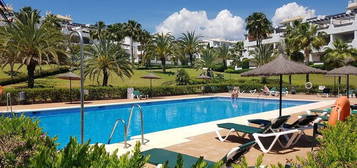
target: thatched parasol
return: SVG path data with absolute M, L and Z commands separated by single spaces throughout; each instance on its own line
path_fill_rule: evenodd
M 72 98 L 71 94 L 72 95 L 71 93 L 72 83 L 71 81 L 74 80 L 79 80 L 81 79 L 79 75 L 78 77 L 78 75 L 71 72 L 67 72 L 69 73 L 60 74 L 55 77 L 57 78 L 67 80 L 69 80 L 70 82 L 70 92 L 69 90 L 70 97 L 70 101 L 72 104 Z
M 327 75 L 333 75 L 337 76 L 346 75 L 347 87 L 346 92 L 347 90 L 347 97 L 349 97 L 349 75 L 357 75 L 357 67 L 352 66 L 348 65 L 350 66 L 346 66 L 334 69 L 328 72 L 327 71 Z
M 148 74 L 143 76 L 140 78 L 146 79 L 150 79 L 150 96 L 151 98 L 152 84 L 152 79 L 162 79 L 160 77 L 155 75 L 151 73 Z
M 293 61 L 288 60 L 282 55 L 280 55 L 272 61 L 253 70 L 246 72 L 242 73 L 241 76 L 280 76 L 280 91 L 279 112 L 279 116 L 283 115 L 282 114 L 282 77 L 283 75 L 302 74 L 311 74 L 309 73 L 322 74 L 327 72 L 325 71 L 307 66 Z

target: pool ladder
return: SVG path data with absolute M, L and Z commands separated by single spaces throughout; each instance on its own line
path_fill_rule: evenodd
M 129 131 L 131 120 L 132 120 L 132 116 L 136 106 L 138 108 L 140 113 L 141 129 L 141 143 L 144 144 L 145 144 L 144 133 L 144 129 L 143 112 L 142 107 L 138 104 L 134 104 L 131 106 L 129 118 L 127 123 L 122 119 L 117 119 L 112 129 L 108 142 L 109 145 L 111 141 L 117 127 L 119 123 L 122 123 L 124 130 L 124 148 L 126 148 L 130 147 L 130 144 L 127 143 L 128 129 Z

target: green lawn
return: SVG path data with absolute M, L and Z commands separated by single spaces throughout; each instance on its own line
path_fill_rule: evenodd
M 113 74 L 110 78 L 109 84 L 113 86 L 123 86 L 127 87 L 142 86 L 149 86 L 149 80 L 140 78 L 142 76 L 149 73 L 153 73 L 162 78 L 153 81 L 153 86 L 157 86 L 168 85 L 173 84 L 175 79 L 175 73 L 178 69 L 176 68 L 166 70 L 169 72 L 165 74 L 160 70 L 134 70 L 134 75 L 130 78 L 126 78 L 122 79 L 118 77 Z M 38 79 L 35 80 L 36 85 L 40 85 L 58 87 L 66 88 L 69 87 L 69 81 L 67 80 L 58 79 L 54 76 Z M 316 74 L 312 74 L 310 77 L 310 81 L 315 85 L 333 85 L 334 81 L 334 77 L 327 77 L 323 75 Z M 242 77 L 238 74 L 232 74 L 224 73 L 225 79 L 231 79 L 235 80 L 242 79 L 260 79 L 260 77 Z M 292 79 L 293 85 L 303 85 L 305 82 L 305 75 L 293 75 Z M 201 71 L 196 70 L 187 68 L 186 70 L 190 75 L 191 79 L 195 79 L 199 75 Z M 101 77 L 98 84 L 96 80 L 92 80 L 87 78 L 85 81 L 85 86 L 92 85 L 100 85 L 102 82 Z M 357 86 L 357 76 L 351 76 L 350 84 Z M 25 87 L 27 83 L 18 83 L 20 84 L 8 85 L 11 87 Z M 79 87 L 79 81 L 73 81 L 72 84 L 73 87 Z M 288 76 L 284 76 L 284 82 L 288 82 Z M 342 83 L 345 83 L 345 77 L 342 78 Z M 272 79 L 278 79 L 278 77 L 269 77 Z M 75 71 L 76 74 L 79 74 L 79 71 Z
M 10 66 L 7 66 L 3 68 L 0 68 L 0 78 L 1 80 L 6 79 L 10 79 L 11 77 L 6 73 L 9 72 L 10 72 Z M 20 64 L 16 64 L 14 68 L 14 70 L 18 72 L 18 75 L 27 75 L 27 73 L 26 66 L 22 66 L 19 70 Z M 58 65 L 50 64 L 48 65 L 42 65 L 41 67 L 39 66 L 36 67 L 36 71 L 43 70 L 54 69 L 59 67 Z

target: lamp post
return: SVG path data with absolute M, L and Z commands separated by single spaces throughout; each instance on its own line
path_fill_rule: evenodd
M 83 37 L 81 32 L 79 31 L 74 31 L 70 33 L 70 35 L 69 39 L 71 39 L 76 33 L 79 37 L 80 47 L 80 136 L 81 140 L 80 141 L 82 145 L 84 141 L 84 82 L 83 65 Z

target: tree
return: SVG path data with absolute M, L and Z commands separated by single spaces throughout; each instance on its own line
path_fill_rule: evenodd
M 106 30 L 106 26 L 104 22 L 103 21 L 99 21 L 95 24 L 95 28 L 94 29 L 90 31 L 90 35 L 92 39 L 101 40 L 99 39 L 105 38 L 105 37 L 107 34 Z
M 200 40 L 201 36 L 198 36 L 194 33 L 196 32 L 185 32 L 187 33 L 182 33 L 181 37 L 179 39 L 179 44 L 182 46 L 184 53 L 188 55 L 189 57 L 190 62 L 191 66 L 193 66 L 194 60 L 194 55 L 198 53 L 201 47 L 200 46 Z
M 216 62 L 215 62 L 217 59 L 217 52 L 212 48 L 208 47 L 204 49 L 200 52 L 201 59 L 196 60 L 195 65 L 194 64 L 195 69 L 202 70 L 203 68 L 207 68 L 207 72 L 205 72 L 207 76 L 213 77 L 213 73 L 212 68 Z
M 121 42 L 125 37 L 125 25 L 122 23 L 117 23 L 109 25 L 108 26 L 107 31 L 109 35 L 109 37 L 110 39 L 115 41 L 117 42 Z
M 142 29 L 141 24 L 133 20 L 129 20 L 128 22 L 124 24 L 124 31 L 126 35 L 130 37 L 131 40 L 130 41 L 131 59 L 132 63 L 134 63 L 134 50 L 133 45 L 134 41 L 137 41 L 142 31 Z
M 228 45 L 223 45 L 217 48 L 217 54 L 218 58 L 220 58 L 221 59 L 223 64 L 223 68 L 226 69 L 227 67 L 227 60 L 233 57 L 233 55 Z
M 272 31 L 272 24 L 267 18 L 265 14 L 260 12 L 256 12 L 246 18 L 246 30 L 248 31 L 248 35 L 256 40 L 257 47 L 260 47 L 263 39 L 268 37 L 268 36 Z
M 331 48 L 326 49 L 325 54 L 324 52 L 323 60 L 327 68 L 327 69 L 331 69 L 340 67 L 351 63 L 357 60 L 354 58 L 357 54 L 357 50 L 353 48 L 352 48 L 347 44 L 341 40 L 340 39 L 336 39 L 333 44 L 333 47 Z
M 16 48 L 15 46 L 11 45 L 10 41 L 11 39 L 9 35 L 8 33 L 7 35 L 8 30 L 6 29 L 10 28 L 7 26 L 3 26 L 5 27 L 0 27 L 0 59 L 2 66 L 3 71 L 5 67 L 8 66 L 10 67 L 10 72 L 8 73 L 12 79 L 16 74 L 14 67 L 15 69 L 15 64 L 21 61 L 20 59 L 19 61 L 19 53 Z
M 258 67 L 263 65 L 269 62 L 272 58 L 274 54 L 274 50 L 272 45 L 270 44 L 264 44 L 266 45 L 261 45 L 261 46 L 254 49 L 251 53 L 254 58 L 254 62 L 256 63 Z
M 233 60 L 232 63 L 233 66 L 238 66 L 240 64 L 243 57 L 243 53 L 245 49 L 244 48 L 244 44 L 241 40 L 240 42 L 237 42 L 231 50 L 232 55 L 231 59 Z
M 129 60 L 129 55 L 125 51 L 125 50 L 121 48 L 120 44 L 118 44 L 108 39 L 101 39 L 98 44 L 94 44 L 91 55 L 89 57 L 86 61 L 85 76 L 89 76 L 89 78 L 98 80 L 101 75 L 103 78 L 102 86 L 108 86 L 109 77 L 111 72 L 113 72 L 122 79 L 125 77 L 131 77 L 133 72 L 132 65 Z
M 151 64 L 151 59 L 155 56 L 150 53 L 150 47 L 152 44 L 152 38 L 153 38 L 151 34 L 147 31 L 145 30 L 141 30 L 143 31 L 139 34 L 138 41 L 140 42 L 139 51 L 141 51 L 141 63 L 147 67 L 149 67 Z
M 290 40 L 290 45 L 297 47 L 299 48 L 294 49 L 297 51 L 301 49 L 304 50 L 305 60 L 305 62 L 308 66 L 309 62 L 309 58 L 310 54 L 313 49 L 320 49 L 320 47 L 326 44 L 326 34 L 322 32 L 317 32 L 317 25 L 313 25 L 308 23 L 298 23 L 294 28 L 290 34 L 288 40 Z
M 22 61 L 22 64 L 26 65 L 27 69 L 28 81 L 28 87 L 33 89 L 34 85 L 34 78 L 36 66 L 45 63 L 51 63 L 53 62 L 60 63 L 60 60 L 67 56 L 65 52 L 64 41 L 64 35 L 55 27 L 50 24 L 41 24 L 39 19 L 40 17 L 38 11 L 27 7 L 20 10 L 20 12 L 15 14 L 16 17 L 14 23 L 10 25 L 7 25 L 4 33 L 8 34 L 9 39 L 7 45 L 15 48 L 17 52 L 18 59 Z
M 173 53 L 174 44 L 173 46 L 174 37 L 169 33 L 163 34 L 165 33 L 159 33 L 155 35 L 154 34 L 153 43 L 153 53 L 160 59 L 162 67 L 163 72 L 166 72 L 166 61 L 170 55 L 171 56 Z

